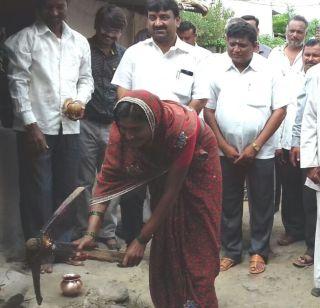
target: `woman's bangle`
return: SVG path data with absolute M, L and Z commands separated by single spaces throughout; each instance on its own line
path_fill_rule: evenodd
M 150 241 L 145 239 L 144 239 L 141 235 L 141 234 L 137 236 L 136 239 L 141 245 L 145 245 Z
M 104 213 L 99 211 L 90 211 L 89 214 L 89 216 L 97 216 L 101 218 L 102 218 L 104 217 Z
M 95 241 L 97 238 L 97 233 L 92 231 L 91 232 L 89 231 L 85 231 L 84 234 L 84 236 L 91 236 Z

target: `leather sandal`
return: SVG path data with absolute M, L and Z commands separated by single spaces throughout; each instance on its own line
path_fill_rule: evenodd
M 224 258 L 221 258 L 220 263 L 220 271 L 226 271 L 237 264 L 234 260 L 226 257 L 222 257 Z
M 307 267 L 313 265 L 314 261 L 313 257 L 309 255 L 305 254 L 306 255 L 301 256 L 294 261 L 293 260 L 293 265 L 299 268 L 302 268 Z
M 252 274 L 259 274 L 265 271 L 266 265 L 265 261 L 264 260 L 260 255 L 256 254 L 255 254 L 250 257 L 249 270 L 249 272 Z

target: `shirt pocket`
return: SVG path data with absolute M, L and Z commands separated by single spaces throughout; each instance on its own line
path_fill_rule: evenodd
M 176 78 L 174 82 L 173 88 L 173 92 L 178 95 L 186 97 L 191 97 L 192 89 L 194 81 L 194 79 L 193 72 L 185 70 L 179 70 L 177 73 Z
M 245 93 L 245 101 L 247 106 L 255 107 L 256 108 L 260 108 L 267 107 L 271 105 L 271 98 L 270 93 L 267 93 L 266 88 L 261 84 L 248 83 L 246 86 L 247 86 L 247 91 L 243 92 Z

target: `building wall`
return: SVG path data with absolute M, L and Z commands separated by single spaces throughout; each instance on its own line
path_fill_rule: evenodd
M 101 6 L 105 4 L 105 1 L 89 0 L 70 0 L 68 14 L 68 22 L 70 26 L 87 37 L 91 37 L 94 33 L 94 21 L 95 15 L 97 11 Z M 123 9 L 127 17 L 128 24 L 122 35 L 120 42 L 123 45 L 127 47 L 133 43 L 134 37 L 137 32 L 145 27 L 146 23 L 146 18 L 142 15 L 133 12 L 126 9 Z

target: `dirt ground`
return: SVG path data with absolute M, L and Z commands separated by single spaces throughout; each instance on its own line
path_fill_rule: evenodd
M 265 273 L 255 276 L 248 274 L 248 256 L 245 251 L 242 263 L 226 272 L 220 274 L 216 281 L 216 289 L 220 308 L 243 308 L 247 307 L 256 308 L 320 308 L 320 298 L 316 298 L 310 295 L 310 291 L 313 286 L 313 267 L 298 269 L 292 265 L 292 260 L 303 253 L 305 249 L 305 242 L 299 242 L 286 247 L 281 247 L 276 244 L 276 239 L 283 231 L 279 212 L 275 216 L 275 221 L 271 244 L 272 253 Z M 86 261 L 84 266 L 78 267 L 62 264 L 55 265 L 53 274 L 43 275 L 41 281 L 44 300 L 42 307 L 56 308 L 61 307 L 136 307 L 142 308 L 153 307 L 148 290 L 148 254 L 139 267 L 127 269 L 119 268 L 116 264 L 104 263 L 96 261 Z M 128 289 L 130 300 L 125 303 L 112 305 L 84 305 L 84 298 L 90 289 L 102 286 L 107 283 L 112 284 L 121 283 Z M 62 296 L 59 286 L 63 273 L 80 273 L 84 286 L 82 294 L 75 298 L 67 298 Z M 23 307 L 38 307 L 35 301 L 32 288 L 30 288 L 25 297 L 28 300 L 24 302 Z M 246 210 L 244 216 L 244 239 L 247 247 L 249 234 L 248 229 L 248 215 Z M 2 263 L 2 271 L 8 269 L 19 270 L 21 263 Z M 31 274 L 27 275 L 31 284 Z

